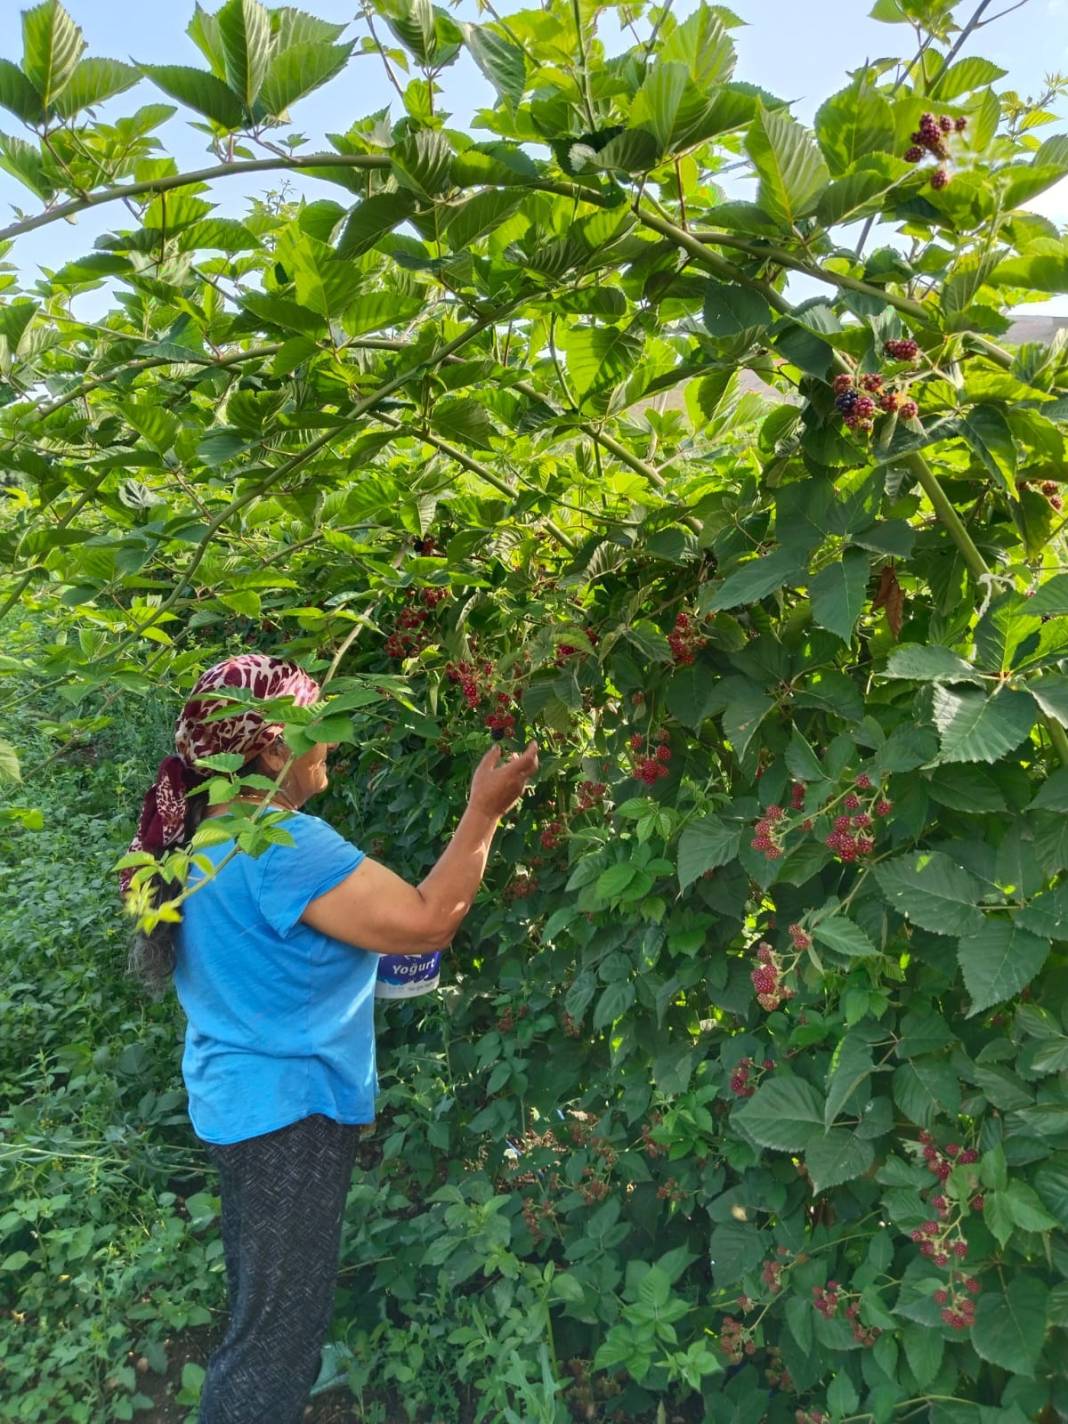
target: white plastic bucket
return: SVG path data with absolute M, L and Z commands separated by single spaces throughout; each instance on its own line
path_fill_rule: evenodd
M 375 997 L 383 999 L 404 999 L 425 994 L 438 988 L 440 980 L 441 951 L 421 955 L 383 955 L 379 957 Z

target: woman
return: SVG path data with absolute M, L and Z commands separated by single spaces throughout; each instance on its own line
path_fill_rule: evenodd
M 257 859 L 238 854 L 189 896 L 172 943 L 167 925 L 141 940 L 132 964 L 142 977 L 157 978 L 172 966 L 177 994 L 188 1021 L 182 1066 L 194 1130 L 219 1169 L 223 1243 L 230 1299 L 229 1330 L 208 1366 L 201 1401 L 200 1424 L 296 1424 L 316 1377 L 333 1304 L 343 1212 L 360 1126 L 373 1121 L 376 1084 L 373 1020 L 377 954 L 423 954 L 448 946 L 470 908 L 483 876 L 495 828 L 538 768 L 535 743 L 504 763 L 494 746 L 474 773 L 468 804 L 446 850 L 418 887 L 407 883 L 300 808 L 328 785 L 325 744 L 292 760 L 277 726 L 243 702 L 232 715 L 210 719 L 225 704 L 208 693 L 246 687 L 258 698 L 289 697 L 302 707 L 320 699 L 319 686 L 294 664 L 249 653 L 222 662 L 202 675 L 176 724 L 176 755 L 165 759 L 145 800 L 133 849 L 160 851 L 187 842 L 204 818 L 227 813 L 229 805 L 208 807 L 192 792 L 208 775 L 195 769 L 196 758 L 225 751 L 243 756 L 245 771 L 282 779 L 270 802 L 290 814 L 282 822 L 294 845 L 273 845 Z M 202 851 L 217 865 L 230 847 L 224 843 Z

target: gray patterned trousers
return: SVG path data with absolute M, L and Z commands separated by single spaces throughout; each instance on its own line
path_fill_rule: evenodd
M 208 1363 L 200 1404 L 199 1424 L 298 1424 L 319 1370 L 321 1351 L 333 1310 L 343 1212 L 360 1129 L 316 1114 L 282 1129 L 230 1145 L 203 1144 L 220 1173 L 222 1232 L 231 1315 L 224 1339 Z

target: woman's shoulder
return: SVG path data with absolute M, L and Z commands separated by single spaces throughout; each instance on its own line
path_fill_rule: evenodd
M 343 848 L 356 849 L 335 827 L 321 817 L 302 811 L 292 811 L 277 822 L 278 828 L 288 833 L 292 837 L 295 847 L 305 852 L 321 852 L 336 851 Z M 271 847 L 271 851 L 284 853 L 295 848 L 280 842 Z

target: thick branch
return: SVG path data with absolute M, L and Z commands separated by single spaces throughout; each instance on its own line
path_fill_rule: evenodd
M 641 223 L 664 236 L 689 253 L 695 262 L 721 280 L 742 285 L 761 294 L 773 308 L 783 314 L 789 314 L 792 310 L 790 304 L 771 284 L 746 274 L 724 259 L 708 251 L 699 238 L 665 218 L 635 204 L 633 210 Z

